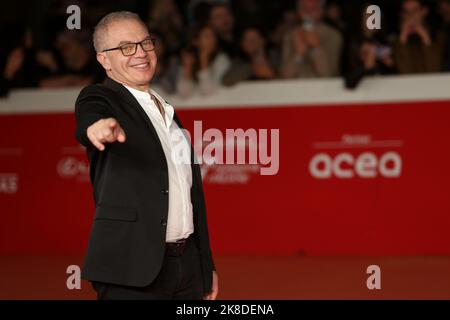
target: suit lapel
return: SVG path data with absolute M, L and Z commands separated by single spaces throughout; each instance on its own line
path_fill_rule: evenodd
M 105 82 L 105 86 L 117 93 L 120 98 L 124 100 L 124 102 L 132 107 L 135 112 L 136 110 L 142 119 L 147 123 L 148 127 L 151 131 L 157 141 L 157 142 L 163 155 L 164 151 L 161 142 L 157 133 L 151 121 L 139 103 L 131 93 L 121 84 L 107 77 Z M 195 176 L 196 182 L 201 184 L 201 176 L 200 169 L 199 165 L 195 162 L 196 157 L 194 151 L 192 142 L 190 143 L 191 153 L 191 169 L 194 176 Z M 181 129 L 183 129 L 182 124 L 175 111 L 174 116 L 174 120 Z
M 133 95 L 121 84 L 107 77 L 105 84 L 107 87 L 118 93 L 120 97 L 124 100 L 124 102 L 132 107 L 134 111 L 137 111 L 141 118 L 146 122 L 148 127 L 152 133 L 159 143 L 162 151 L 162 146 L 156 131 L 151 121 L 139 103 Z

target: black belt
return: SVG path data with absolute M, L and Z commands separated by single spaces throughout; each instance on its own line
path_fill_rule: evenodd
M 166 242 L 165 254 L 169 256 L 173 256 L 177 257 L 181 256 L 184 252 L 191 237 L 187 237 L 189 238 L 177 240 L 176 242 Z

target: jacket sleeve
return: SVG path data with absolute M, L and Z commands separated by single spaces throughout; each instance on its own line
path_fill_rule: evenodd
M 89 126 L 101 119 L 115 117 L 114 113 L 106 94 L 100 86 L 96 85 L 92 85 L 83 89 L 80 93 L 76 101 L 75 108 L 76 130 L 75 135 L 78 142 L 87 147 L 92 145 L 87 135 L 87 130 Z

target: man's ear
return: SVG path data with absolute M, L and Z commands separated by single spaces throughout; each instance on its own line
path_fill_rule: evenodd
M 110 71 L 111 69 L 111 64 L 109 59 L 106 53 L 102 52 L 100 52 L 96 54 L 97 61 L 101 64 L 106 71 Z

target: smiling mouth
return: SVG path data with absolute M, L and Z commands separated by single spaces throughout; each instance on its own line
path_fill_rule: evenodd
M 138 64 L 130 66 L 137 69 L 147 69 L 145 68 L 149 67 L 150 63 L 149 62 L 145 62 L 143 63 Z

